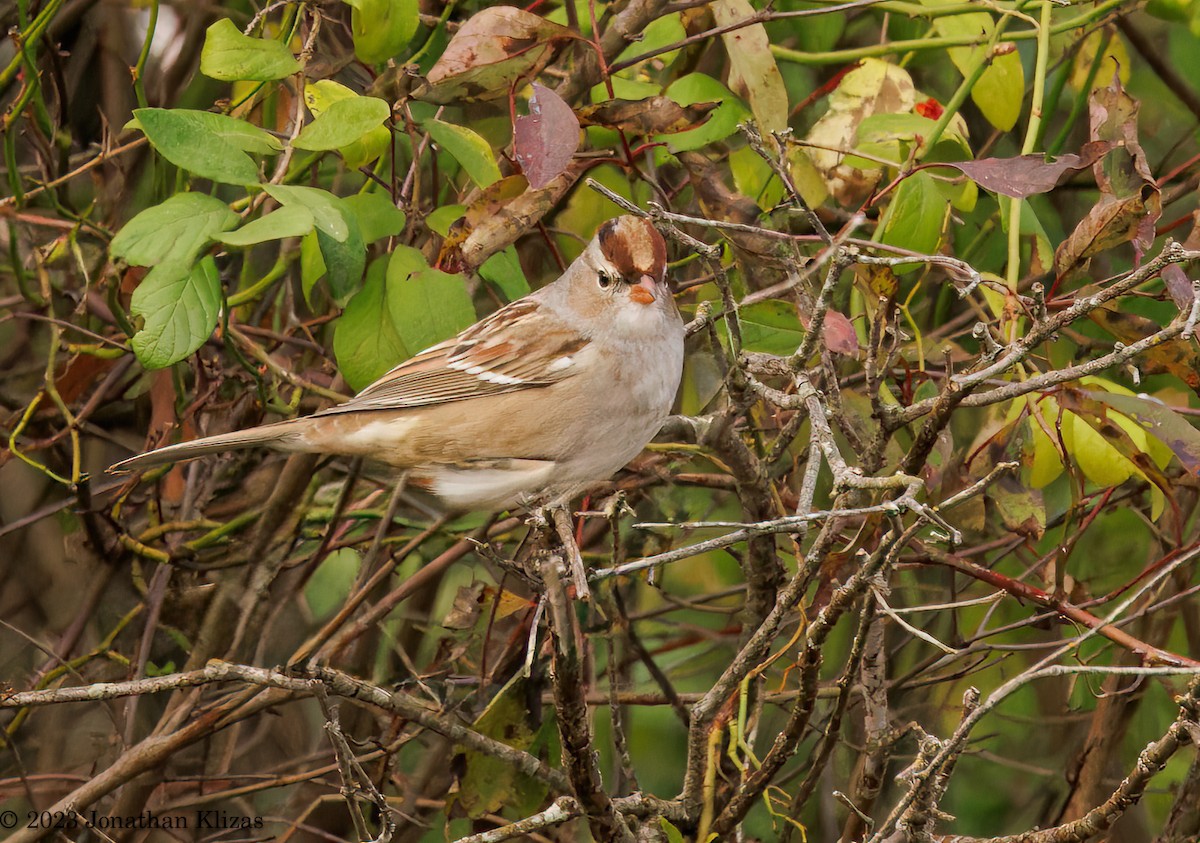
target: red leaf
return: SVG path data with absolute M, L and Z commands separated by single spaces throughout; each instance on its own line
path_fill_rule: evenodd
M 924 101 L 914 105 L 914 111 L 920 116 L 934 120 L 938 120 L 944 112 L 943 106 L 935 99 L 931 97 Z
M 1112 148 L 1113 144 L 1105 142 L 1093 142 L 1085 145 L 1080 154 L 1063 154 L 1053 161 L 1047 161 L 1043 155 L 1035 154 L 1009 158 L 990 158 L 943 164 L 958 169 L 984 189 L 1007 196 L 1021 198 L 1051 190 L 1065 174 L 1077 172 L 1090 166 Z
M 856 356 L 859 350 L 857 335 L 854 327 L 850 319 L 840 312 L 833 310 L 828 310 L 825 315 L 824 324 L 824 339 L 826 347 L 832 352 L 850 356 Z
M 529 103 L 529 114 L 517 117 L 514 128 L 514 147 L 515 155 L 532 189 L 540 189 L 565 171 L 580 143 L 580 124 L 571 107 L 549 88 L 533 83 L 534 94 Z

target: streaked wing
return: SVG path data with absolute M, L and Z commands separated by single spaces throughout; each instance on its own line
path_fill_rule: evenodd
M 390 371 L 349 401 L 315 415 L 323 415 L 370 410 L 409 408 L 464 400 L 532 388 L 544 387 L 571 376 L 577 368 L 574 356 L 590 342 L 564 325 L 553 313 L 540 306 L 536 300 L 522 299 L 505 307 L 453 338 L 423 351 Z

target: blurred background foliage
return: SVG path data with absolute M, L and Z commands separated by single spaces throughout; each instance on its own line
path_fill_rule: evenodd
M 730 532 L 686 521 L 763 521 L 797 512 L 810 448 L 802 413 L 737 386 L 740 351 L 790 357 L 827 306 L 811 356 L 846 458 L 870 474 L 916 473 L 935 505 L 1013 459 L 1021 468 L 946 516 L 965 539 L 951 554 L 924 532 L 873 585 L 870 651 L 860 670 L 846 660 L 864 628 L 849 614 L 829 634 L 810 728 L 738 831 L 746 839 L 863 840 L 865 829 L 835 791 L 881 821 L 903 793 L 920 730 L 945 737 L 956 729 L 966 688 L 992 691 L 1088 626 L 1064 606 L 1097 613 L 1197 547 L 1198 389 L 1195 339 L 1171 340 L 1061 383 L 953 410 L 922 456 L 918 430 L 949 378 L 1160 254 L 1168 237 L 1195 247 L 1200 7 L 1185 0 L 800 2 L 626 0 L 512 7 L 422 0 L 247 4 L 19 0 L 4 6 L 0 69 L 4 156 L 0 276 L 0 678 L 21 691 L 174 674 L 219 658 L 264 667 L 319 662 L 414 696 L 445 717 L 560 765 L 546 654 L 534 640 L 539 588 L 511 570 L 526 528 L 521 518 L 475 515 L 446 520 L 372 466 L 250 453 L 158 470 L 133 480 L 104 474 L 105 466 L 147 446 L 312 411 L 356 391 L 397 363 L 555 277 L 618 206 L 585 179 L 643 208 L 657 202 L 687 234 L 722 248 L 716 266 L 674 240 L 672 273 L 685 319 L 698 317 L 677 412 L 702 424 L 671 426 L 628 470 L 580 505 L 580 547 L 600 569 Z M 341 839 L 352 832 L 319 709 L 295 696 L 271 698 L 223 688 L 6 712 L 0 798 L 20 812 L 64 801 L 116 816 L 220 809 L 266 819 L 270 835 Z M 744 542 L 607 582 L 599 606 L 580 606 L 597 743 L 608 792 L 674 798 L 684 782 L 688 734 L 677 711 L 711 689 L 815 540 L 796 531 L 769 542 L 766 574 Z M 1171 726 L 1185 679 L 1075 675 L 1036 681 L 1004 701 L 971 736 L 940 806 L 954 833 L 987 837 L 1075 820 L 1110 796 L 1141 750 Z M 344 704 L 343 724 L 366 770 L 395 809 L 399 840 L 452 840 L 546 808 L 548 787 L 391 712 Z M 990 390 L 1065 369 L 1155 336 L 1192 307 L 1192 283 L 1175 261 L 1042 341 L 985 385 Z M 1188 561 L 1139 598 L 1115 636 L 1092 636 L 1063 661 L 1083 665 L 1192 665 L 1200 655 L 1196 565 Z M 795 639 L 885 529 L 878 521 L 845 519 L 748 698 L 752 748 L 765 753 L 795 699 Z M 1187 751 L 1174 757 L 1108 839 L 1183 841 L 1200 834 L 1200 766 Z M 80 790 L 156 736 L 186 732 L 197 731 L 147 769 Z M 828 248 L 821 231 L 891 264 L 850 261 L 821 297 Z M 737 426 L 733 445 L 694 434 L 715 418 Z M 742 776 L 734 762 L 716 763 L 718 803 Z M 814 508 L 832 506 L 839 492 L 822 472 Z M 584 822 L 539 830 L 550 839 L 580 839 Z

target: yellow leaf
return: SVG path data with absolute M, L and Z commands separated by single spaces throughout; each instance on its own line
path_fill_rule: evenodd
M 770 48 L 770 43 L 765 27 L 761 24 L 754 24 L 722 34 L 722 38 L 731 62 L 729 81 L 730 88 L 749 102 L 760 131 L 765 136 L 787 129 L 789 108 L 786 88 Z M 726 26 L 753 16 L 756 12 L 748 0 L 715 0 L 710 6 L 717 26 Z

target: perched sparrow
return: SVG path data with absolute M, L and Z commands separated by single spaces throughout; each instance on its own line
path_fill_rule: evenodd
M 667 418 L 682 375 L 684 328 L 666 281 L 666 244 L 649 222 L 630 215 L 605 222 L 579 258 L 553 283 L 503 308 L 451 339 L 427 349 L 396 367 L 349 401 L 310 416 L 164 447 L 117 463 L 110 471 L 126 471 L 258 444 L 285 451 L 362 456 L 408 470 L 411 481 L 431 491 L 453 510 L 497 509 L 549 499 L 562 500 L 611 475 L 641 451 Z

